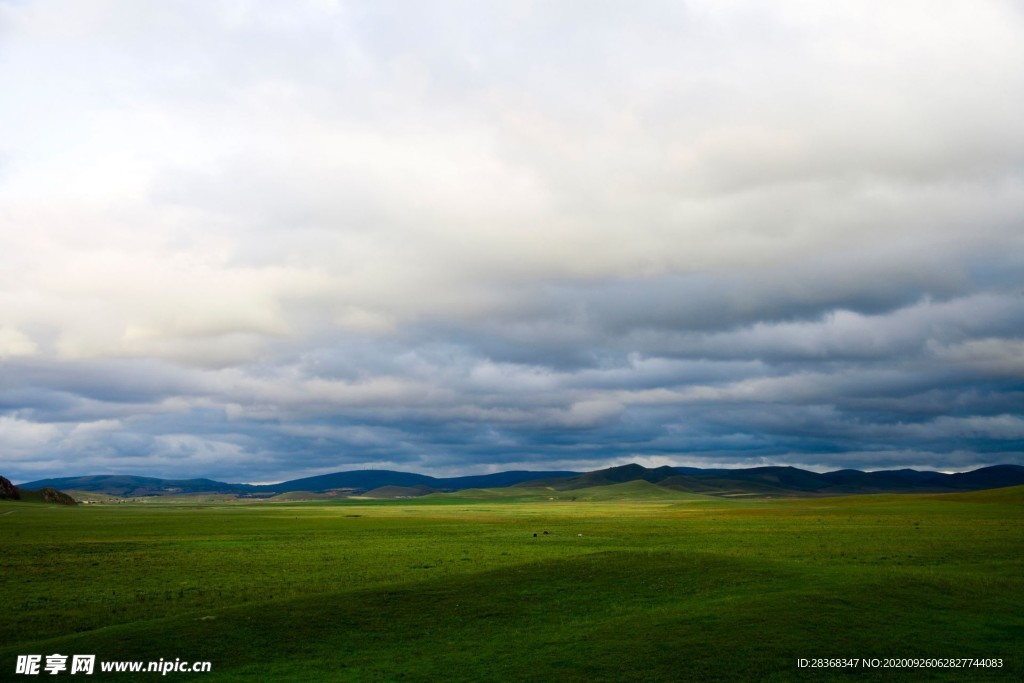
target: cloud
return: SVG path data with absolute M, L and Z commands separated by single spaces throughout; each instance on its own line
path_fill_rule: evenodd
M 1022 461 L 1024 450 L 1008 417 L 1020 413 L 1024 254 L 1024 132 L 1015 119 L 1024 106 L 1024 14 L 1003 1 L 888 4 L 730 1 L 646 2 L 633 6 L 556 3 L 353 4 L 344 2 L 246 3 L 28 2 L 0 4 L 0 128 L 19 132 L 0 140 L 0 411 L 11 474 L 92 470 L 263 480 L 373 464 L 451 473 L 515 465 L 574 467 L 626 462 L 799 463 L 816 467 L 912 465 L 952 467 Z
M 23 333 L 16 329 L 8 327 L 0 327 L 0 358 L 4 358 L 18 356 L 25 356 L 34 354 L 37 350 L 36 344 Z

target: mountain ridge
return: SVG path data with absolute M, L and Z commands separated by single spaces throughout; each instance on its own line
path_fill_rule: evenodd
M 936 493 L 990 489 L 1024 484 L 1024 467 L 1010 464 L 995 465 L 952 474 L 906 469 L 866 472 L 852 468 L 820 473 L 789 466 L 766 466 L 730 469 L 661 466 L 654 469 L 631 463 L 589 472 L 515 470 L 482 475 L 440 478 L 414 473 L 385 470 L 351 470 L 263 485 L 235 484 L 206 479 L 166 479 L 125 475 L 94 475 L 46 479 L 20 484 L 19 488 L 51 488 L 96 492 L 128 497 L 199 493 L 230 493 L 242 496 L 263 497 L 298 491 L 311 492 L 341 491 L 353 494 L 362 494 L 383 488 L 396 487 L 424 492 L 519 486 L 548 487 L 557 490 L 571 490 L 636 481 L 642 481 L 679 491 L 717 495 L 756 494 L 767 496 L 804 495 L 836 495 L 862 493 L 903 492 Z

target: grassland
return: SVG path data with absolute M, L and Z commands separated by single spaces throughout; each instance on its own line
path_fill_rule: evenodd
M 393 501 L 235 502 L 205 499 L 67 507 L 0 502 L 0 589 L 8 615 L 0 623 L 0 680 L 13 679 L 17 654 L 84 653 L 110 660 L 209 659 L 214 667 L 210 674 L 168 674 L 168 679 L 214 681 L 333 681 L 1022 680 L 1024 672 L 1024 487 L 966 494 L 869 496 L 769 501 L 734 500 L 659 491 L 643 482 L 554 494 L 546 489 L 479 490 Z M 813 670 L 797 668 L 800 657 L 1001 657 L 1002 670 Z M 109 680 L 156 680 L 160 674 L 120 674 Z

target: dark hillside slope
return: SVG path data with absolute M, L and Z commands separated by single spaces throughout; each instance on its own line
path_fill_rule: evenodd
M 558 490 L 568 490 L 610 485 L 640 480 L 652 483 L 656 483 L 677 475 L 674 468 L 666 466 L 650 469 L 634 463 L 566 477 L 549 477 L 521 483 L 520 486 L 549 486 Z
M 494 488 L 512 486 L 523 482 L 536 480 L 540 478 L 560 478 L 576 476 L 581 473 L 573 471 L 509 471 L 482 475 L 476 475 L 437 479 L 433 484 L 437 489 L 460 490 L 470 488 Z
M 357 470 L 355 471 L 339 472 L 286 481 L 276 484 L 261 485 L 254 488 L 258 491 L 273 491 L 278 492 L 303 491 L 320 492 L 335 489 L 350 489 L 358 491 L 364 491 L 386 486 L 401 486 L 406 487 L 425 486 L 433 488 L 434 478 L 421 474 L 383 470 Z
M 0 476 L 0 500 L 13 500 L 25 502 L 35 502 L 66 505 L 77 505 L 77 501 L 67 494 L 50 487 L 43 487 L 37 490 L 27 489 L 14 486 L 9 480 L 4 477 Z
M 973 471 L 946 475 L 951 486 L 965 490 L 975 490 L 1020 485 L 1024 484 L 1024 467 L 1016 465 L 997 465 L 978 469 Z

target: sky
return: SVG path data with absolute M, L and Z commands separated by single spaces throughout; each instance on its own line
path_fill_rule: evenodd
M 0 0 L 0 473 L 14 480 L 107 473 L 265 482 L 349 469 L 388 468 L 445 476 L 516 469 L 593 469 L 617 464 L 961 469 L 1024 461 L 1024 11 L 1015 0 L 552 2 Z

